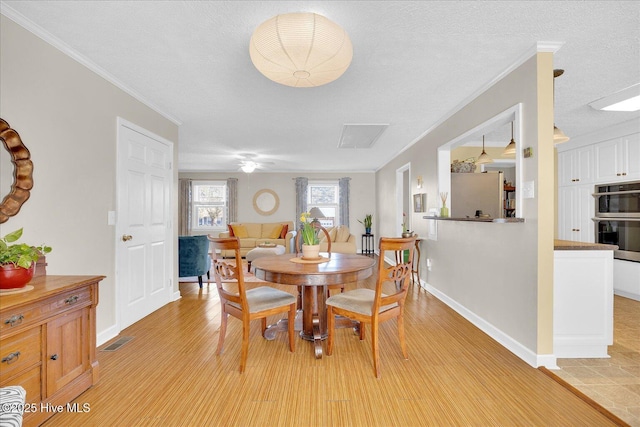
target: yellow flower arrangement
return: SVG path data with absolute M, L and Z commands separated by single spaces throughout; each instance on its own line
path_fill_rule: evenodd
M 311 223 L 309 220 L 311 215 L 307 212 L 303 212 L 300 217 L 300 221 L 302 225 L 302 229 L 301 231 L 302 235 L 303 243 L 307 245 L 319 245 L 319 240 L 317 230 Z

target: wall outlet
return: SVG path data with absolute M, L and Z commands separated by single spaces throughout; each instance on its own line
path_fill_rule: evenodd
M 427 270 L 430 271 L 431 271 L 432 261 L 432 259 L 428 259 L 426 260 Z

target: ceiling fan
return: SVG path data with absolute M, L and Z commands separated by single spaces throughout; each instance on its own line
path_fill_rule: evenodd
M 261 169 L 265 165 L 271 165 L 276 163 L 268 161 L 258 161 L 254 155 L 250 154 L 240 154 L 239 157 L 239 170 L 240 170 L 246 173 L 251 173 L 257 169 Z

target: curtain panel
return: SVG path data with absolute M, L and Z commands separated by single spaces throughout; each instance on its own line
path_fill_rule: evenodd
M 303 212 L 307 212 L 307 202 L 308 182 L 308 178 L 304 177 L 295 177 L 296 203 L 296 221 L 295 219 L 296 229 L 301 228 L 300 217 Z
M 238 221 L 238 178 L 227 178 L 227 205 L 228 210 L 227 215 L 227 222 L 229 223 Z
M 179 226 L 178 235 L 190 235 L 191 228 L 191 179 L 179 179 L 179 221 L 178 228 Z
M 350 202 L 349 198 L 350 192 L 350 182 L 351 178 L 347 177 L 339 178 L 339 216 L 341 224 L 339 225 L 346 225 L 348 228 L 350 223 L 349 212 Z

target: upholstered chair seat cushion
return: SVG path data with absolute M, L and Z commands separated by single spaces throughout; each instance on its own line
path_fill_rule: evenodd
M 260 287 L 254 288 L 246 291 L 246 296 L 249 307 L 249 312 L 253 313 L 267 310 L 296 302 L 296 297 L 286 292 L 267 286 Z M 230 301 L 229 304 L 241 309 L 239 304 Z
M 332 296 L 327 300 L 327 304 L 365 315 L 372 315 L 372 308 L 375 296 L 375 292 L 374 290 L 362 288 L 343 293 L 340 293 Z M 396 303 L 380 307 L 380 313 L 381 313 L 398 305 Z M 388 295 L 382 294 L 383 298 Z

